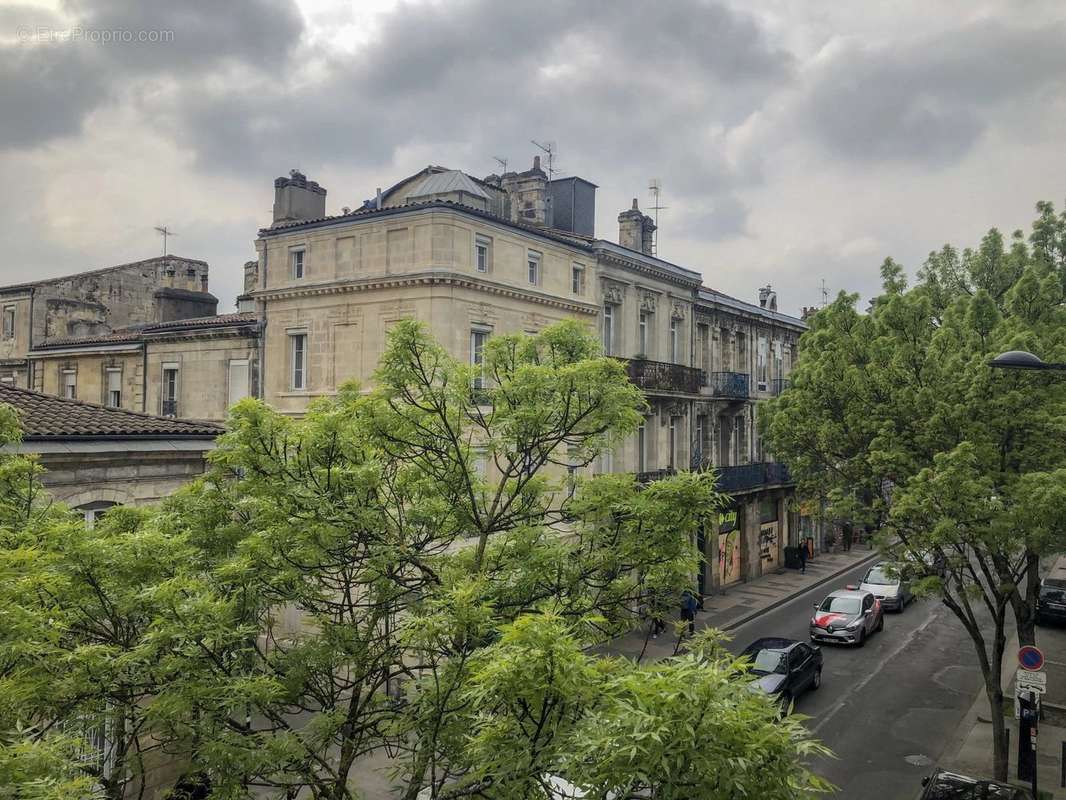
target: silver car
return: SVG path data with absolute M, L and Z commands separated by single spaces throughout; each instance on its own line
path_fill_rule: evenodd
M 885 609 L 902 612 L 907 604 L 913 597 L 909 583 L 901 580 L 897 573 L 894 574 L 887 562 L 882 562 L 870 568 L 857 588 L 862 591 L 871 592 L 880 602 Z
M 863 646 L 868 636 L 884 628 L 884 613 L 880 603 L 871 592 L 851 589 L 837 590 L 827 596 L 821 603 L 816 605 L 809 627 L 810 639 L 817 642 L 834 642 Z

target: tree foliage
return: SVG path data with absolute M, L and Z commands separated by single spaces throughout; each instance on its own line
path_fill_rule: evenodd
M 828 516 L 882 530 L 882 549 L 922 580 L 919 588 L 940 597 L 964 624 L 974 641 L 993 707 L 1001 707 L 1000 669 L 1006 613 L 1013 613 L 1022 642 L 1032 642 L 1040 558 L 1063 550 L 1061 470 L 1066 466 L 1066 384 L 1046 374 L 989 369 L 989 360 L 1004 350 L 1029 350 L 1052 362 L 1066 361 L 1066 309 L 1063 304 L 1064 263 L 1062 245 L 1066 219 L 1041 202 L 1029 244 L 1019 232 L 1008 243 L 998 231 L 989 231 L 978 248 L 959 251 L 949 245 L 930 255 L 909 290 L 899 266 L 889 258 L 882 267 L 884 291 L 863 315 L 856 307 L 857 296 L 843 294 L 812 318 L 788 392 L 763 406 L 761 421 L 769 446 L 789 464 L 803 494 L 826 499 Z M 994 623 L 990 642 L 982 632 L 985 613 Z M 997 747 L 997 772 L 1003 775 L 1005 753 Z

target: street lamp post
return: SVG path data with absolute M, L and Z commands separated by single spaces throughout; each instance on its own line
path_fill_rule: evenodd
M 1066 371 L 1066 363 L 1051 363 L 1045 362 L 1034 354 L 1024 351 L 1008 351 L 997 356 L 989 363 L 992 368 L 1040 371 Z

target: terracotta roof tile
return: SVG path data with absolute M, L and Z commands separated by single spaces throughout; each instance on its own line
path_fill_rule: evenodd
M 119 409 L 108 408 L 76 400 L 61 398 L 7 385 L 0 383 L 0 401 L 16 408 L 20 416 L 25 440 L 30 441 L 96 438 L 142 438 L 161 439 L 184 438 L 211 439 L 224 432 L 222 426 L 208 422 L 172 419 Z

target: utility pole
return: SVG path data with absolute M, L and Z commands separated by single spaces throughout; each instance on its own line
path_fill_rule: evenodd
M 543 145 L 535 140 L 529 140 L 533 144 L 547 155 L 547 172 L 549 183 L 553 180 L 554 173 L 553 164 L 553 160 L 555 152 L 555 143 L 552 141 L 546 141 Z

